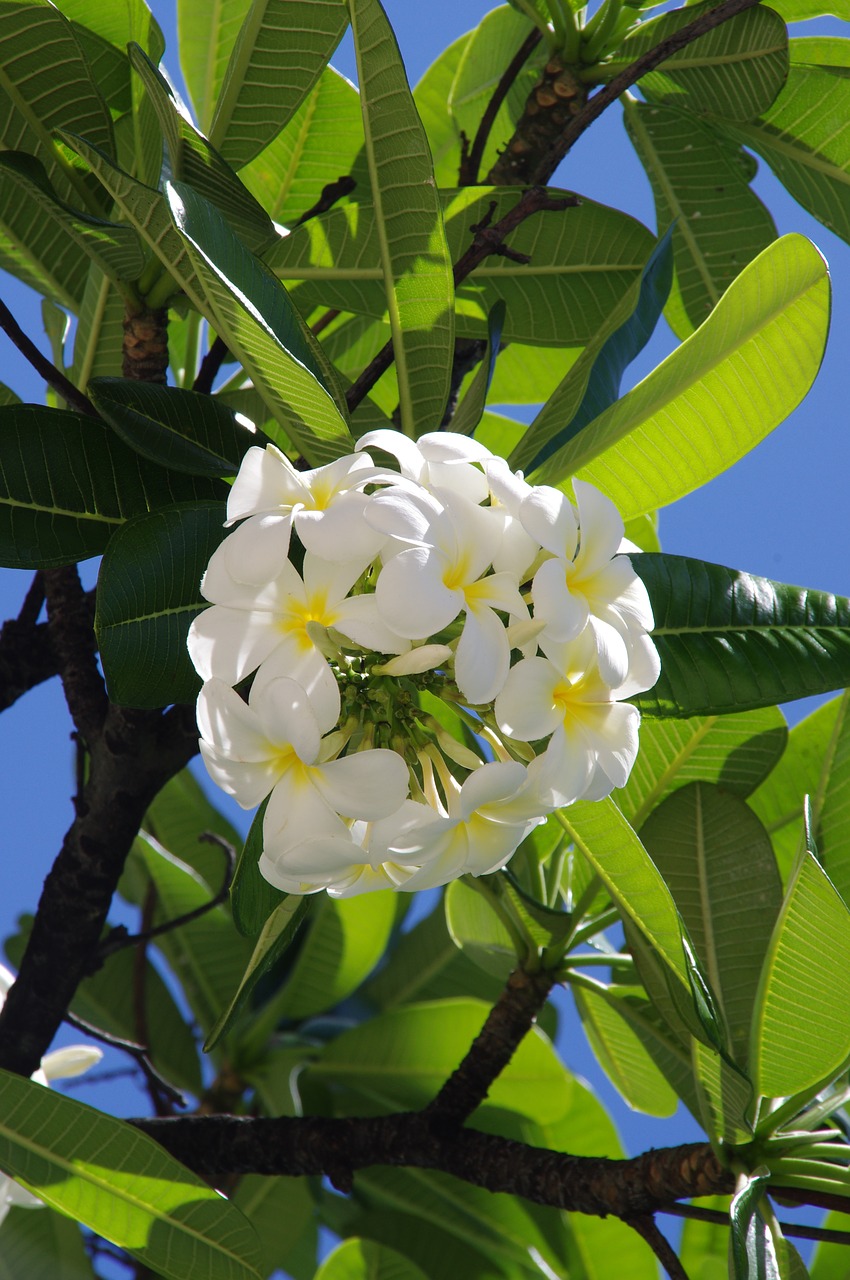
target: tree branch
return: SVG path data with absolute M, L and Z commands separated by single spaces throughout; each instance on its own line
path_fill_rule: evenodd
M 626 1223 L 645 1240 L 666 1271 L 671 1280 L 690 1280 L 680 1260 L 670 1244 L 658 1228 L 652 1215 L 625 1219 Z
M 8 307 L 0 299 L 0 326 L 20 352 L 47 384 L 51 387 L 74 409 L 81 413 L 98 418 L 99 414 L 89 399 L 58 369 L 44 356 L 20 327 Z
M 106 691 L 97 663 L 91 611 L 76 565 L 44 570 L 44 584 L 47 603 L 49 635 L 57 659 L 67 703 L 75 728 L 87 746 L 91 747 L 101 733 L 108 706 Z
M 540 42 L 543 33 L 535 26 L 526 38 L 502 75 L 484 111 L 472 144 L 468 151 L 463 148 L 459 176 L 459 186 L 477 185 L 480 167 L 488 139 L 499 110 L 528 58 Z
M 134 1060 L 144 1074 L 149 1084 L 175 1104 L 185 1108 L 187 1104 L 183 1095 L 166 1081 L 156 1070 L 148 1055 L 148 1051 L 144 1044 L 137 1043 L 112 1034 L 70 1013 L 66 1013 L 64 1021 L 70 1026 L 93 1039 L 126 1053 Z
M 779 1221 L 779 1227 L 785 1236 L 850 1246 L 850 1232 L 783 1221 Z M 720 1210 L 713 1210 L 691 1204 L 678 1204 L 669 1206 L 659 1212 L 686 1219 L 692 1219 L 728 1227 L 730 1223 L 729 1214 Z
M 548 182 L 557 167 L 578 139 L 601 115 L 614 102 L 645 75 L 677 52 L 703 35 L 758 4 L 761 0 L 725 0 L 722 4 L 696 17 L 693 21 L 659 42 L 657 46 L 642 55 L 611 80 L 606 86 L 591 97 L 554 142 L 548 153 L 534 171 L 530 179 L 538 184 Z

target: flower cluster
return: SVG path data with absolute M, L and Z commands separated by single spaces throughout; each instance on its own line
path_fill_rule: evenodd
M 189 652 L 204 685 L 197 704 L 202 756 L 213 780 L 247 809 L 267 799 L 260 870 L 275 887 L 301 895 L 322 889 L 343 896 L 389 887 L 411 891 L 502 868 L 525 837 L 552 810 L 581 798 L 600 798 L 625 784 L 637 752 L 639 711 L 624 699 L 655 684 L 659 670 L 648 595 L 623 549 L 624 526 L 613 504 L 589 484 L 574 481 L 575 504 L 559 489 L 531 485 L 473 439 L 441 431 L 414 441 L 384 429 L 363 436 L 352 455 L 301 473 L 273 446 L 249 449 L 229 496 L 227 525 L 236 525 L 213 555 L 201 586 L 211 605 L 194 620 L 189 635 Z M 377 466 L 372 453 L 395 461 Z
M 38 1083 L 48 1086 L 52 1080 L 80 1075 L 98 1063 L 102 1057 L 102 1052 L 98 1048 L 81 1045 L 73 1045 L 49 1053 L 42 1059 L 40 1068 L 31 1078 Z M 43 1208 L 43 1202 L 7 1175 L 0 1172 L 0 1224 L 6 1216 L 11 1207 Z M 14 974 L 0 964 L 0 1009 L 2 1009 L 7 994 L 15 980 Z

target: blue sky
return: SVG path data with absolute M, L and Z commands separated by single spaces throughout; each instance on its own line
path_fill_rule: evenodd
M 850 322 L 850 248 L 800 210 L 762 164 L 755 186 L 773 213 L 780 232 L 799 231 L 813 239 L 830 263 L 834 288 L 831 336 L 820 377 L 806 401 L 761 446 L 725 475 L 661 514 L 663 549 L 722 563 L 789 582 L 850 595 L 846 524 L 848 462 L 847 419 L 850 385 L 846 336 Z M 72 762 L 69 721 L 57 680 L 31 692 L 0 718 L 0 758 L 4 763 L 0 793 L 6 817 L 5 835 L 7 879 L 0 900 L 0 932 L 6 937 L 20 911 L 34 909 L 42 883 L 71 819 Z M 554 179 L 555 183 L 626 210 L 654 228 L 654 210 L 648 183 L 629 145 L 615 105 L 579 143 Z M 449 41 L 478 22 L 491 6 L 477 0 L 384 0 L 413 83 Z M 41 399 L 40 388 L 8 341 L 0 334 L 0 378 L 29 399 Z M 36 341 L 41 331 L 38 302 L 8 278 L 0 276 L 1 295 Z M 671 1128 L 631 1117 L 619 1106 L 617 1115 L 632 1150 L 673 1139 Z M 0 572 L 0 617 L 16 614 L 32 575 L 6 569 Z M 179 85 L 172 0 L 154 0 L 152 7 L 167 35 L 166 67 Z M 635 378 L 642 376 L 672 348 L 672 338 L 664 325 L 635 368 Z M 581 1073 L 592 1065 L 580 1035 L 571 1034 L 565 1060 Z M 334 61 L 340 70 L 354 78 L 353 52 L 346 40 Z M 128 1113 L 143 1102 L 134 1092 L 114 1104 Z M 84 1090 L 78 1096 L 110 1107 L 111 1097 Z M 839 25 L 819 21 L 809 33 L 837 32 Z M 603 1084 L 600 1089 L 607 1102 L 614 1092 Z M 87 581 L 93 581 L 93 566 L 86 566 Z M 680 1137 L 694 1136 L 677 1128 Z

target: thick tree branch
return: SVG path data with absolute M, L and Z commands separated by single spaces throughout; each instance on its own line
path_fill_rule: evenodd
M 542 970 L 532 975 L 518 968 L 510 976 L 496 1004 L 491 1008 L 484 1025 L 460 1065 L 452 1074 L 424 1112 L 444 1128 L 461 1126 L 485 1099 L 491 1086 L 508 1064 L 521 1041 L 530 1029 L 545 1003 L 554 984 L 554 974 Z
M 690 23 L 673 33 L 633 62 L 590 98 L 554 141 L 547 154 L 530 175 L 530 182 L 546 183 L 577 140 L 601 115 L 614 102 L 645 75 L 657 67 L 678 51 L 710 31 L 758 4 L 761 0 L 725 0 L 722 4 L 698 16 Z
M 653 1213 L 680 1198 L 733 1192 L 734 1176 L 720 1165 L 707 1142 L 651 1151 L 630 1160 L 571 1156 L 465 1128 L 446 1135 L 436 1132 L 425 1113 L 402 1113 L 369 1118 L 252 1118 L 217 1116 L 135 1119 L 129 1122 L 155 1139 L 174 1156 L 202 1176 L 252 1172 L 267 1175 L 310 1176 L 354 1171 L 378 1164 L 441 1170 L 490 1191 L 510 1193 L 541 1204 L 598 1216 L 638 1217 Z
M 44 578 L 50 640 L 57 659 L 67 703 L 75 728 L 84 742 L 90 747 L 100 735 L 108 707 L 106 691 L 97 663 L 91 611 L 86 594 L 83 590 L 76 565 L 44 570 Z
M 459 177 L 459 185 L 464 186 L 478 184 L 480 167 L 489 136 L 500 108 L 530 55 L 541 41 L 542 33 L 535 26 L 526 38 L 502 75 L 486 107 L 471 145 L 468 149 L 463 146 Z

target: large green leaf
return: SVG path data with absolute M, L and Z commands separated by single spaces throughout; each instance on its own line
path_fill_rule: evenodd
M 211 1029 L 236 989 L 250 957 L 250 944 L 239 936 L 224 908 L 217 906 L 177 929 L 166 931 L 154 940 L 179 981 L 193 1014 L 205 1033 Z M 156 890 L 155 925 L 173 920 L 210 903 L 209 888 L 198 874 L 145 835 L 135 841 L 120 888 L 123 896 L 136 903 L 142 903 L 151 882 Z
M 241 840 L 233 826 L 207 798 L 200 784 L 187 767 L 170 779 L 152 801 L 144 820 L 143 827 L 160 844 L 202 876 L 213 893 L 217 893 L 222 884 L 226 865 L 221 849 L 201 838 L 206 834 L 216 835 L 236 849 Z M 225 799 L 216 789 L 217 799 Z
M 211 1187 L 168 1155 L 157 1143 L 122 1122 L 28 1080 L 3 1072 L 0 1078 L 0 1168 L 24 1180 L 42 1199 L 122 1248 L 170 1280 L 184 1280 L 188 1273 L 200 1280 L 256 1280 L 259 1246 L 254 1232 L 243 1216 Z
M 674 1114 L 678 1103 L 677 1095 L 655 1064 L 637 1033 L 622 1014 L 622 1003 L 614 998 L 606 999 L 605 995 L 589 986 L 574 988 L 575 1001 L 586 1034 L 600 1066 L 614 1085 L 633 1109 L 655 1116 L 665 1117 Z
M 174 224 L 187 247 L 204 294 L 202 310 L 232 352 L 238 358 L 275 416 L 311 463 L 318 465 L 344 453 L 353 446 L 342 410 L 334 398 L 332 375 L 326 358 L 282 286 L 229 229 L 215 208 L 185 184 L 168 184 L 168 196 Z
M 462 336 L 487 337 L 487 318 L 500 297 L 507 306 L 503 340 L 549 345 L 583 345 L 599 330 L 626 289 L 639 277 L 652 249 L 652 236 L 639 222 L 617 211 L 585 199 L 579 207 L 558 212 L 544 211 L 528 219 L 509 236 L 509 247 L 532 258 L 529 264 L 491 255 L 456 289 L 457 331 Z M 373 205 L 361 202 L 329 211 L 277 243 L 265 258 L 283 280 L 299 284 L 294 295 L 303 308 L 326 305 L 382 319 L 388 307 L 383 287 L 377 217 Z M 516 188 L 474 187 L 441 193 L 450 257 L 456 261 L 471 244 L 470 226 L 482 222 L 494 201 L 493 222 L 517 205 L 522 192 Z
M 0 152 L 0 265 L 40 292 L 74 311 L 79 311 L 84 294 L 90 260 L 96 261 L 112 279 L 134 280 L 139 274 L 145 261 L 136 234 L 132 229 L 81 213 L 59 200 L 40 161 L 22 152 Z
M 86 1253 L 79 1227 L 61 1214 L 47 1209 L 37 1213 L 22 1207 L 12 1207 L 3 1223 L 2 1248 L 0 1252 L 0 1280 L 55 1280 L 59 1275 L 64 1280 L 95 1280 L 91 1262 Z
M 239 180 L 230 166 L 210 143 L 187 119 L 167 80 L 138 46 L 130 46 L 130 57 L 134 68 L 144 84 L 154 108 L 168 149 L 171 180 L 188 184 L 217 208 L 232 229 L 252 251 L 259 252 L 274 240 L 275 232 L 270 217 Z
M 257 1230 L 263 1254 L 261 1275 L 270 1276 L 285 1258 L 287 1270 L 294 1280 L 307 1280 L 315 1271 L 318 1222 L 312 1191 L 308 1179 L 288 1178 L 271 1178 L 254 1175 L 243 1175 L 232 1198 L 234 1203 Z M 306 1274 L 297 1269 L 296 1257 L 303 1252 L 309 1258 Z
M 158 23 L 144 0 L 126 0 L 120 5 L 105 4 L 98 0 L 62 0 L 62 12 L 67 19 L 114 46 L 124 55 L 129 42 L 134 41 L 143 47 L 153 60 L 158 61 L 165 49 L 165 41 Z
M 263 848 L 263 824 L 267 803 L 265 799 L 255 814 L 241 850 L 230 888 L 230 900 L 235 926 L 245 937 L 257 937 L 276 908 L 287 901 L 288 896 L 271 885 L 259 871 L 259 861 Z
M 433 162 L 435 178 L 438 187 L 453 187 L 459 180 L 460 140 L 446 106 L 459 63 L 472 34 L 467 32 L 445 48 L 435 61 L 425 72 L 413 91 L 414 101 L 426 132 Z
M 194 700 L 202 685 L 188 657 L 186 638 L 191 621 L 206 604 L 200 592 L 200 579 L 212 554 L 224 536 L 222 503 L 178 505 L 139 517 L 122 526 L 107 547 L 99 574 L 95 628 L 110 699 L 121 706 L 156 707 Z
M 88 394 L 102 415 L 126 443 L 137 452 L 166 468 L 198 475 L 217 476 L 235 475 L 247 450 L 253 445 L 265 445 L 265 437 L 242 426 L 233 410 L 216 398 L 187 390 L 140 382 L 132 379 L 98 378 L 89 383 Z
M 850 904 L 850 692 L 846 692 L 840 701 L 834 732 L 830 739 L 821 774 L 821 784 L 813 800 L 818 845 L 823 866 L 846 903 Z
M 40 159 L 61 199 L 90 212 L 101 212 L 93 206 L 96 193 L 62 155 L 53 138 L 53 130 L 64 128 L 88 137 L 95 146 L 111 151 L 113 143 L 112 120 L 70 23 L 50 0 L 33 0 L 24 4 L 0 5 L 0 148 L 25 151 Z
M 661 659 L 661 676 L 652 690 L 634 699 L 646 714 L 666 716 L 713 715 L 756 708 L 841 688 L 850 683 L 850 599 L 790 585 L 685 557 L 646 553 L 632 556 L 632 564 L 647 586 L 655 619 L 653 634 Z
M 771 108 L 759 120 L 733 125 L 726 122 L 716 122 L 728 135 L 762 156 L 792 196 L 821 222 L 845 240 L 850 239 L 850 82 L 823 69 L 800 65 L 791 67 L 785 87 Z
M 767 109 L 783 86 L 788 66 L 786 23 L 766 5 L 759 5 L 733 17 L 673 54 L 657 69 L 644 76 L 638 84 L 646 97 L 701 112 L 711 112 L 732 120 L 749 120 Z M 700 10 L 697 6 L 686 6 L 641 24 L 631 32 L 606 67 L 606 74 L 614 75 L 674 32 L 691 22 Z
M 181 67 L 201 128 L 207 130 L 211 122 L 233 47 L 245 18 L 251 7 L 252 0 L 218 0 L 212 8 L 207 0 L 177 0 L 177 31 Z
M 324 897 L 315 913 L 311 926 L 285 985 L 274 1001 L 279 1017 L 304 1018 L 328 1010 L 353 993 L 370 974 L 384 953 L 395 921 L 396 895 L 391 889 L 345 899 Z
M 735 1062 L 745 1068 L 754 1001 L 763 961 L 782 900 L 782 887 L 768 835 L 744 800 L 706 782 L 695 782 L 676 791 L 654 810 L 641 829 L 641 838 L 671 892 L 723 1013 Z
M 753 1089 L 749 1079 L 730 1062 L 713 1049 L 694 1039 L 691 1044 L 694 1076 L 698 1093 L 699 1118 L 710 1139 L 736 1146 L 751 1141 L 753 1134 L 751 1119 Z
M 668 504 L 710 480 L 744 455 L 792 411 L 811 387 L 823 355 L 829 322 L 830 292 L 827 265 L 813 244 L 799 235 L 787 235 L 774 243 L 744 269 L 700 328 L 630 392 L 589 425 L 531 476 L 534 483 L 558 483 L 573 472 L 593 483 L 613 499 L 626 519 Z
M 351 1238 L 340 1245 L 327 1257 L 316 1274 L 316 1280 L 428 1280 L 424 1272 L 401 1253 L 370 1240 Z
M 846 1065 L 850 1056 L 846 1012 L 850 1004 L 850 912 L 814 856 L 806 851 L 787 890 L 762 971 L 752 1028 L 750 1059 L 752 1077 L 758 1094 L 769 1097 L 784 1097 L 810 1089 Z
M 776 706 L 737 714 L 700 717 L 679 720 L 646 718 L 640 728 L 640 750 L 626 785 L 616 793 L 618 806 L 632 826 L 638 830 L 656 805 L 677 788 L 698 780 L 721 785 L 724 789 L 744 797 L 750 795 L 780 759 L 788 736 L 784 718 Z
M 445 897 L 445 911 L 446 923 L 452 940 L 465 956 L 480 968 L 504 982 L 522 958 L 521 945 L 519 949 L 506 925 L 487 900 L 473 887 L 460 881 L 455 881 L 448 886 Z
M 674 222 L 673 240 L 676 277 L 674 290 L 664 313 L 679 338 L 686 338 L 702 323 L 741 269 L 776 238 L 776 229 L 771 215 L 750 187 L 748 170 L 741 151 L 727 144 L 697 118 L 674 107 L 627 101 L 624 118 L 627 130 L 652 184 L 659 232 Z
M 683 950 L 680 918 L 670 892 L 648 852 L 611 799 L 599 802 L 581 801 L 560 812 L 561 823 L 604 884 L 621 913 L 644 937 L 655 953 L 682 987 L 688 987 L 687 967 Z
M 75 385 L 85 392 L 89 378 L 96 376 L 120 376 L 122 368 L 123 323 L 126 309 L 125 300 L 120 290 L 96 264 L 90 262 L 73 342 L 73 364 L 69 375 Z
M 10 567 L 43 568 L 70 563 L 101 553 L 116 530 L 130 517 L 177 501 L 215 497 L 213 481 L 169 473 L 139 457 L 99 422 L 65 411 L 25 405 L 9 405 L 0 409 L 0 562 Z
M 356 182 L 358 195 L 369 191 L 368 171 L 363 153 L 364 139 L 359 97 L 353 84 L 329 66 L 290 119 L 286 128 L 240 172 L 240 178 L 274 220 L 289 226 L 315 205 L 324 187 L 344 175 L 351 175 Z
M 209 134 L 211 143 L 219 148 L 225 159 L 238 168 L 258 155 L 284 128 L 313 87 L 347 26 L 348 16 L 344 0 L 255 0 L 247 13 L 233 47 L 217 100 Z
M 392 331 L 403 430 L 411 437 L 439 428 L 448 400 L 454 345 L 454 290 L 452 263 L 426 135 L 413 102 L 397 42 L 378 0 L 350 0 L 351 25 L 354 37 L 366 147 L 375 216 L 379 266 Z

